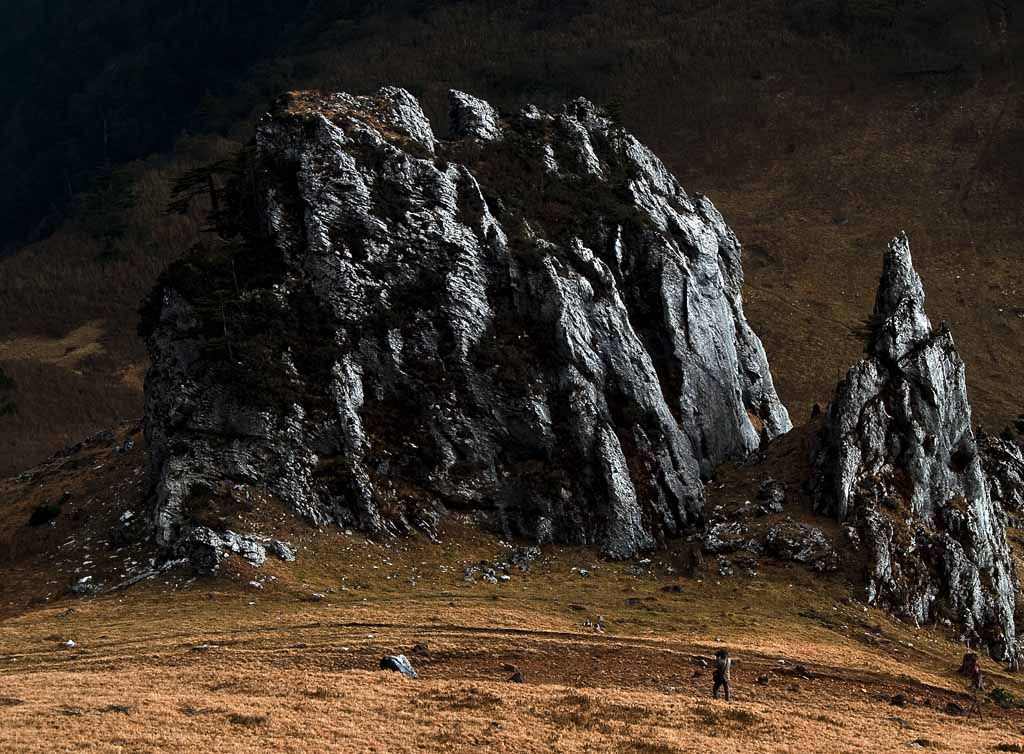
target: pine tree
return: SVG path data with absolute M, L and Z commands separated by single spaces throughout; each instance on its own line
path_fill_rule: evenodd
M 118 254 L 118 242 L 124 234 L 128 226 L 127 213 L 136 204 L 136 195 L 130 178 L 122 171 L 118 171 L 107 165 L 100 172 L 92 191 L 79 196 L 77 200 L 77 220 L 80 227 L 91 237 L 101 244 L 100 258 L 112 258 Z
M 15 387 L 14 381 L 9 377 L 0 368 L 0 417 L 15 414 L 16 408 L 12 395 Z

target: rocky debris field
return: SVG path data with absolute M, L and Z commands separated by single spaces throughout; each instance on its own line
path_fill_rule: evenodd
M 829 538 L 818 526 L 796 520 L 791 513 L 786 515 L 787 505 L 786 485 L 773 479 L 769 478 L 760 483 L 755 501 L 745 500 L 728 508 L 722 504 L 712 507 L 708 514 L 702 545 L 705 553 L 718 556 L 718 570 L 724 574 L 732 571 L 732 563 L 741 566 L 751 575 L 756 575 L 759 557 L 767 556 L 779 561 L 802 564 L 821 574 L 836 571 L 840 564 L 840 557 Z M 800 501 L 790 501 L 790 511 L 800 511 Z

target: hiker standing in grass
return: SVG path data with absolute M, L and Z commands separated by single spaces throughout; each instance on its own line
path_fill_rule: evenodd
M 717 651 L 713 679 L 714 683 L 713 688 L 713 697 L 717 700 L 720 688 L 724 689 L 724 697 L 726 702 L 730 701 L 730 674 L 732 661 L 727 650 L 723 648 Z

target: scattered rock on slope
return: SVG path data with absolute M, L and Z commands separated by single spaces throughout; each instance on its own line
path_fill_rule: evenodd
M 257 568 L 265 563 L 269 551 L 281 560 L 288 562 L 295 560 L 294 552 L 285 542 L 254 534 L 242 535 L 229 530 L 219 533 L 205 526 L 194 526 L 175 542 L 176 555 L 187 559 L 195 570 L 202 574 L 209 575 L 218 571 L 222 560 L 230 553 L 235 553 Z
M 443 507 L 486 511 L 504 532 L 544 541 L 598 544 L 610 556 L 628 557 L 701 521 L 703 476 L 725 459 L 741 458 L 791 426 L 776 394 L 761 343 L 743 318 L 740 245 L 708 198 L 686 193 L 652 152 L 582 99 L 553 114 L 531 107 L 507 118 L 465 93 L 451 94 L 451 139 L 437 140 L 417 101 L 402 89 L 386 88 L 371 96 L 292 94 L 280 101 L 259 124 L 255 156 L 224 198 L 219 230 L 230 242 L 195 252 L 165 273 L 145 309 L 142 327 L 153 363 L 146 382 L 147 439 L 157 541 L 173 544 L 228 483 L 259 488 L 317 525 L 332 522 L 374 533 L 433 528 Z
M 1005 514 L 989 492 L 972 427 L 962 363 L 946 325 L 934 330 L 924 310 L 924 290 L 912 262 L 905 234 L 890 243 L 869 328 L 866 357 L 850 370 L 831 401 L 814 463 L 817 500 L 822 509 L 857 528 L 869 554 L 868 599 L 919 623 L 946 616 L 958 624 L 966 640 L 986 644 L 993 655 L 1016 665 L 1019 656 L 1014 624 L 1015 576 L 1005 534 Z
M 379 665 L 380 669 L 399 673 L 410 679 L 418 679 L 419 676 L 406 656 L 401 655 L 387 655 L 382 658 Z
M 766 552 L 776 558 L 809 565 L 814 572 L 825 573 L 835 571 L 839 565 L 839 557 L 828 538 L 818 527 L 791 521 L 786 521 L 769 528 L 765 537 Z

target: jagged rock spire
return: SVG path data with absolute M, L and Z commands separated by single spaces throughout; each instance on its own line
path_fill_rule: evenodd
M 921 280 L 913 265 L 908 237 L 905 232 L 892 240 L 885 255 L 882 275 L 876 296 L 872 318 L 875 328 L 868 345 L 868 352 L 890 362 L 897 361 L 918 343 L 928 338 L 932 331 L 932 327 L 924 309 L 925 294 Z
M 850 369 L 831 400 L 815 457 L 815 487 L 819 507 L 858 529 L 866 547 L 868 599 L 920 623 L 946 617 L 958 625 L 965 640 L 986 644 L 994 655 L 1016 665 L 1019 653 L 1014 621 L 1016 577 L 1005 535 L 1005 514 L 990 495 L 972 427 L 963 366 L 948 328 L 933 330 L 924 311 L 924 290 L 913 264 L 905 233 L 888 246 L 876 301 L 867 357 Z
M 702 478 L 724 460 L 742 458 L 791 426 L 775 390 L 763 348 L 742 315 L 740 245 L 710 201 L 685 192 L 654 154 L 582 99 L 553 114 L 531 107 L 503 119 L 483 101 L 453 91 L 451 140 L 437 140 L 413 96 L 388 87 L 371 96 L 291 94 L 259 123 L 253 171 L 262 235 L 228 259 L 221 249 L 184 261 L 164 275 L 143 328 L 153 363 L 145 385 L 153 511 L 159 542 L 171 546 L 217 499 L 274 499 L 319 525 L 334 522 L 379 534 L 416 528 L 433 531 L 442 509 L 476 510 L 505 532 L 545 541 L 594 543 L 611 556 L 627 557 L 700 523 L 703 510 Z

